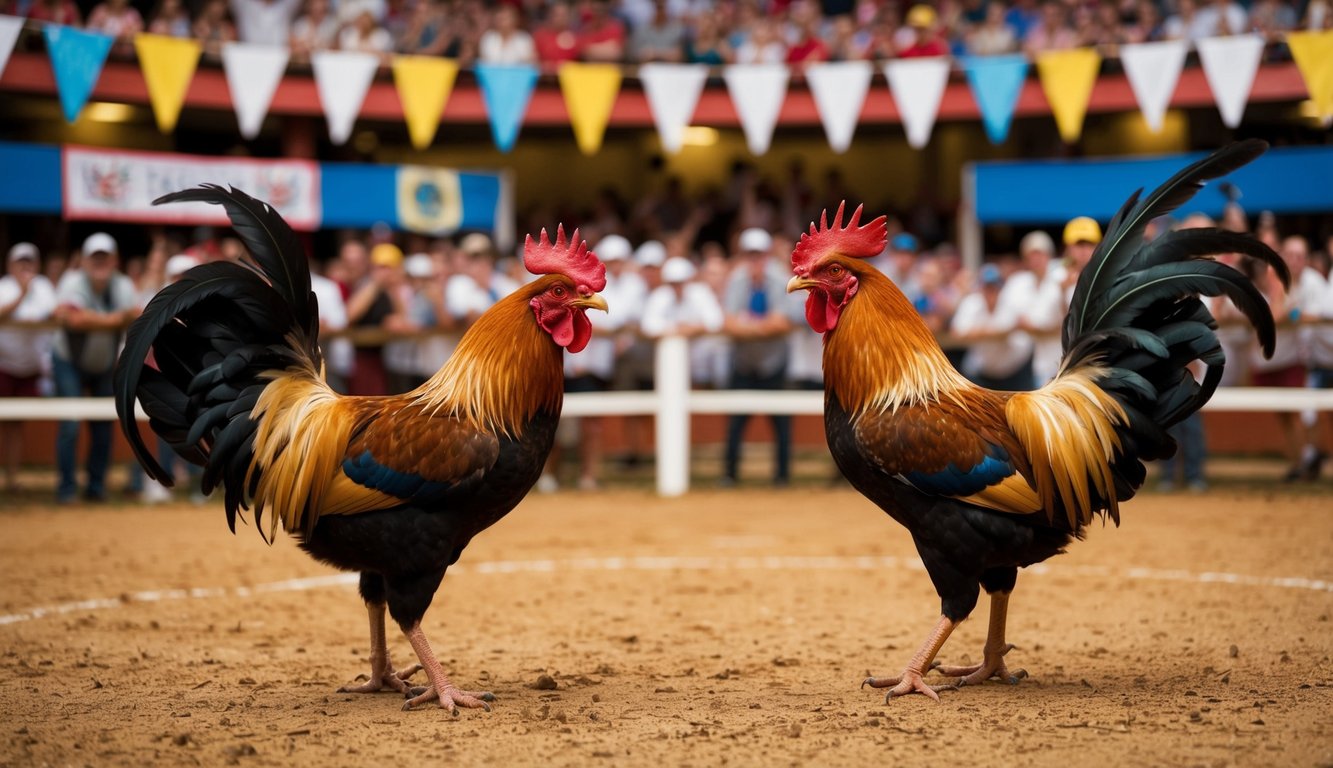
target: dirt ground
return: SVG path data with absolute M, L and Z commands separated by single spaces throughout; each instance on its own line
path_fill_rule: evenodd
M 310 560 L 287 540 L 268 548 L 250 526 L 231 536 L 218 507 L 109 505 L 65 508 L 10 502 L 0 513 L 0 764 L 323 766 L 385 764 L 752 765 L 1333 765 L 1333 493 L 1226 488 L 1203 495 L 1147 495 L 1126 506 L 1122 528 L 1099 530 L 1042 569 L 1021 573 L 1010 613 L 1011 663 L 1033 675 L 1016 687 L 997 684 L 946 692 L 940 705 L 917 695 L 885 704 L 881 692 L 857 688 L 866 673 L 896 674 L 935 620 L 939 603 L 904 531 L 849 489 L 702 491 L 674 501 L 631 490 L 533 497 L 473 543 L 446 579 L 424 624 L 447 670 L 462 687 L 488 689 L 499 697 L 493 712 L 400 711 L 401 697 L 334 692 L 368 669 L 366 615 L 351 583 Z M 948 663 L 978 658 L 985 631 L 984 596 L 977 615 L 954 635 L 940 656 Z M 406 662 L 411 649 L 391 630 L 393 657 Z

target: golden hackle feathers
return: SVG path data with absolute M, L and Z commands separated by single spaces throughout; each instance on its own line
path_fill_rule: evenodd
M 1112 466 L 1122 446 L 1117 429 L 1128 421 L 1125 411 L 1097 382 L 1106 372 L 1093 364 L 1063 373 L 1044 387 L 1031 392 L 1015 393 L 1006 404 L 1006 417 L 1013 433 L 1025 450 L 1042 506 L 1049 511 L 1055 509 L 1057 502 L 1065 511 L 1069 525 L 1075 529 L 1090 522 L 1094 513 L 1104 509 L 1117 524 L 1119 517 Z
M 803 232 L 792 254 L 792 268 L 794 273 L 801 276 L 809 275 L 822 260 L 834 254 L 860 259 L 870 258 L 880 255 L 884 250 L 887 237 L 887 217 L 882 215 L 863 226 L 859 225 L 864 206 L 858 206 L 845 227 L 842 222 L 845 205 L 844 201 L 839 204 L 832 227 L 828 222 L 828 210 L 822 212 L 818 229 L 812 221 L 808 234 Z

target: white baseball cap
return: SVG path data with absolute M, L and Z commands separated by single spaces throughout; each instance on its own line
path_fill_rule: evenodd
M 611 234 L 601 239 L 593 250 L 597 257 L 604 262 L 620 261 L 630 258 L 632 254 L 632 248 L 630 242 L 622 236 L 615 234 Z
M 772 247 L 772 238 L 769 232 L 761 228 L 754 227 L 744 230 L 740 235 L 738 245 L 740 252 L 757 252 L 768 253 Z
M 681 257 L 673 257 L 666 260 L 662 267 L 662 280 L 666 283 L 684 283 L 693 279 L 697 273 L 695 265 L 688 259 Z
M 638 265 L 649 267 L 661 267 L 667 260 L 667 254 L 665 246 L 658 240 L 650 240 L 643 243 L 635 250 L 633 258 Z
M 200 260 L 193 256 L 186 254 L 178 254 L 169 258 L 165 265 L 165 273 L 167 278 L 170 279 L 180 276 L 190 269 L 201 264 Z
M 1019 253 L 1024 254 L 1030 251 L 1041 251 L 1050 255 L 1055 255 L 1055 246 L 1053 240 L 1046 232 L 1039 230 L 1035 230 L 1024 236 L 1020 242 Z
M 87 257 L 97 253 L 118 254 L 118 247 L 116 241 L 109 234 L 102 232 L 98 232 L 89 236 L 85 241 L 82 247 L 82 252 L 83 256 Z
M 414 253 L 406 258 L 404 262 L 405 270 L 408 276 L 415 278 L 429 278 L 434 276 L 436 272 L 435 263 L 431 256 L 425 253 Z
M 10 263 L 24 259 L 30 259 L 35 261 L 39 261 L 39 251 L 35 245 L 29 242 L 20 242 L 13 245 L 10 249 L 7 256 L 7 261 Z

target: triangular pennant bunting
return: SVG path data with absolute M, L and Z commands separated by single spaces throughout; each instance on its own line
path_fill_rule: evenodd
M 222 48 L 223 67 L 241 135 L 247 139 L 254 139 L 259 133 L 279 83 L 284 75 L 289 58 L 289 50 L 283 47 L 238 43 L 227 43 Z
M 638 72 L 664 151 L 674 154 L 679 151 L 683 143 L 684 131 L 692 118 L 708 74 L 708 66 L 701 64 L 676 64 L 649 63 L 641 65 Z
M 963 65 L 972 91 L 979 108 L 986 132 L 992 144 L 1001 144 L 1006 140 L 1013 115 L 1027 75 L 1028 63 L 1023 55 L 1001 55 L 984 57 L 964 56 Z
M 1315 104 L 1319 115 L 1326 120 L 1333 117 L 1333 29 L 1316 32 L 1293 32 L 1288 35 L 1287 42 L 1298 69 L 1306 84 L 1311 99 Z
M 831 148 L 837 153 L 844 153 L 849 147 L 865 101 L 873 73 L 873 65 L 867 61 L 849 61 L 832 63 L 816 63 L 807 67 L 805 75 Z
M 19 17 L 0 15 L 0 76 L 3 76 L 5 68 L 23 27 L 24 20 Z
M 420 150 L 429 146 L 436 135 L 443 111 L 453 87 L 459 67 L 456 60 L 434 56 L 416 55 L 401 55 L 394 58 L 392 66 L 395 83 L 413 147 Z
M 372 53 L 348 51 L 315 51 L 311 56 L 311 63 L 321 104 L 328 124 L 330 139 L 336 145 L 343 145 L 348 139 L 379 65 L 380 57 Z
M 611 64 L 589 64 L 570 62 L 561 65 L 558 72 L 558 78 L 576 140 L 581 152 L 585 155 L 594 155 L 600 149 L 605 132 L 622 80 L 620 66 Z
M 99 78 L 108 53 L 114 41 L 111 36 L 98 33 L 93 33 L 61 25 L 49 24 L 42 28 L 55 79 L 64 116 L 69 123 L 75 122 Z
M 1188 49 L 1187 41 L 1179 40 L 1164 41 L 1136 44 L 1127 44 L 1120 47 L 1121 61 L 1130 85 L 1140 109 L 1148 126 L 1154 134 L 1161 131 L 1165 114 L 1175 90 L 1184 65 Z
M 140 34 L 135 37 L 134 44 L 148 92 L 150 102 L 160 131 L 168 134 L 174 130 L 191 81 L 202 51 L 202 43 L 196 39 L 180 38 L 155 34 Z
M 1036 63 L 1040 82 L 1057 124 L 1062 140 L 1069 144 L 1077 142 L 1080 137 L 1084 120 L 1101 61 L 1101 55 L 1093 48 L 1078 48 L 1069 50 L 1043 52 L 1037 55 Z
M 919 149 L 927 146 L 937 118 L 940 105 L 949 77 L 951 62 L 947 57 L 923 57 L 888 61 L 883 68 L 900 115 L 909 144 L 914 148 Z
M 777 64 L 731 65 L 724 69 L 724 77 L 730 96 L 739 118 L 751 153 L 757 156 L 765 154 L 768 150 L 781 108 L 784 102 L 789 78 L 789 70 L 785 65 Z
M 1212 91 L 1224 123 L 1229 129 L 1240 125 L 1264 48 L 1264 39 L 1258 35 L 1236 35 L 1232 36 L 1198 39 L 1195 43 L 1206 79 Z
M 494 141 L 503 153 L 511 150 L 517 138 L 534 88 L 538 78 L 538 70 L 532 66 L 478 64 L 475 68 L 475 73 L 481 88 Z

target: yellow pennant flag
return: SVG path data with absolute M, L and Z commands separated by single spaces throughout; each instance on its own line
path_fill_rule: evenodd
M 600 148 L 622 79 L 620 67 L 610 64 L 565 63 L 560 67 L 558 77 L 578 146 L 585 155 L 595 155 Z
M 160 132 L 169 133 L 174 130 L 187 92 L 201 53 L 202 45 L 199 40 L 178 38 L 156 34 L 142 33 L 135 36 L 134 43 L 151 104 Z
M 1074 143 L 1079 139 L 1091 94 L 1102 58 L 1094 48 L 1080 48 L 1069 50 L 1045 52 L 1038 54 L 1036 62 L 1040 81 L 1063 140 L 1067 143 Z
M 1287 42 L 1297 66 L 1305 82 L 1311 99 L 1315 104 L 1320 115 L 1325 118 L 1333 117 L 1333 30 L 1315 32 L 1293 32 L 1288 34 Z
M 424 55 L 401 55 L 394 57 L 392 64 L 394 79 L 412 144 L 418 150 L 428 147 L 435 137 L 445 105 L 452 90 L 459 67 L 456 60 Z

